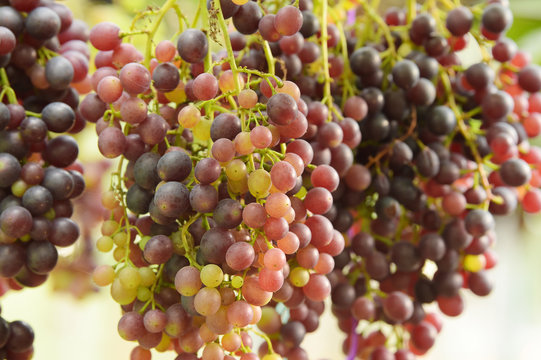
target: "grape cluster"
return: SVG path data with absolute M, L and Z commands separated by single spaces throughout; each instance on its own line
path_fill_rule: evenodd
M 32 357 L 33 349 L 34 333 L 31 327 L 25 322 L 20 320 L 9 322 L 7 320 L 0 316 L 0 359 L 26 359 Z
M 7 283 L 8 288 L 34 287 L 43 284 L 58 261 L 57 247 L 71 246 L 79 236 L 79 227 L 71 218 L 73 211 L 72 200 L 83 192 L 85 185 L 81 166 L 75 162 L 79 153 L 77 141 L 66 133 L 76 133 L 84 127 L 84 121 L 77 112 L 79 95 L 72 83 L 85 87 L 80 83 L 87 78 L 89 53 L 86 43 L 86 26 L 81 22 L 73 19 L 71 11 L 64 5 L 52 2 L 26 1 L 11 1 L 8 5 L 0 7 L 0 79 L 2 86 L 0 109 L 0 275 L 2 283 Z M 20 345 L 7 346 L 7 359 L 27 359 L 32 355 L 29 348 L 32 343 L 26 323 L 13 322 L 12 336 L 23 336 Z
M 150 349 L 177 351 L 177 359 L 308 359 L 301 345 L 306 333 L 316 331 L 328 295 L 341 329 L 349 335 L 343 345 L 349 359 L 410 359 L 431 349 L 442 324 L 438 313 L 425 313 L 425 304 L 436 302 L 444 315 L 457 316 L 463 311 L 462 288 L 484 297 L 493 289 L 486 272 L 497 263 L 491 248 L 495 240 L 493 215 L 510 214 L 520 202 L 526 212 L 541 211 L 538 149 L 527 141 L 541 132 L 538 93 L 541 88 L 541 71 L 503 35 L 513 20 L 507 5 L 494 1 L 474 8 L 460 7 L 441 10 L 410 6 L 408 11 L 391 7 L 382 18 L 364 2 L 350 13 L 356 20 L 346 24 L 346 14 L 322 1 L 303 0 L 294 5 L 249 1 L 211 0 L 198 12 L 204 19 L 203 31 L 188 23 L 174 0 L 144 13 L 153 19 L 151 29 L 123 31 L 113 23 L 100 23 L 90 31 L 90 41 L 98 51 L 90 81 L 93 91 L 81 102 L 80 113 L 86 121 L 96 123 L 99 150 L 106 158 L 119 158 L 118 167 L 101 202 L 110 212 L 101 229 L 97 250 L 113 253 L 116 264 L 99 266 L 92 277 L 98 286 L 110 286 L 111 295 L 124 311 L 117 328 L 122 338 L 138 342 L 130 358 L 151 359 Z M 151 42 L 164 14 L 173 8 L 182 26 L 176 41 Z M 482 61 L 463 67 L 458 52 L 475 39 L 484 51 Z M 143 53 L 124 40 L 142 33 L 149 38 Z M 265 340 L 258 350 L 253 347 L 253 334 Z M 213 41 L 225 47 L 213 54 Z M 228 33 L 228 18 L 237 31 Z

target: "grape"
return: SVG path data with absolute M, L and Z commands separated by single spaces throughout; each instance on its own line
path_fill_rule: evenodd
M 482 17 L 481 21 L 484 28 L 492 33 L 499 33 L 503 32 L 511 25 L 513 17 L 511 12 L 508 8 L 503 6 L 500 4 L 495 3 L 493 4 L 489 4 L 483 11 Z
M 462 6 L 454 9 L 450 11 L 447 15 L 446 22 L 446 26 L 450 33 L 454 36 L 458 37 L 463 36 L 469 32 L 471 28 L 473 21 L 473 16 L 471 12 L 468 8 Z
M 356 50 L 351 55 L 349 60 L 351 68 L 354 73 L 359 76 L 365 76 L 375 72 L 380 68 L 381 62 L 378 52 L 374 49 L 370 47 L 364 47 Z
M 69 60 L 62 56 L 56 56 L 48 61 L 45 67 L 45 76 L 51 88 L 56 89 L 63 89 L 67 88 L 72 81 L 74 77 L 74 69 L 72 65 Z
M 158 235 L 149 239 L 145 246 L 144 251 L 144 256 L 147 261 L 152 264 L 162 264 L 166 262 L 172 256 L 173 250 L 173 246 L 170 238 L 166 236 L 162 235 Z
M 49 242 L 43 241 L 32 241 L 26 250 L 26 263 L 29 269 L 35 273 L 40 274 L 46 274 L 53 270 L 56 265 L 58 258 L 58 253 L 54 245 Z
M 293 6 L 289 5 L 283 7 L 278 11 L 274 20 L 274 26 L 278 32 L 282 35 L 289 36 L 293 35 L 300 30 L 303 23 L 303 17 L 301 11 Z
M 32 346 L 34 339 L 34 333 L 30 325 L 23 321 L 14 321 L 9 324 L 10 332 L 10 336 L 6 345 L 6 349 L 16 353 L 20 353 L 28 350 Z
M 120 28 L 116 24 L 109 22 L 101 22 L 95 26 L 91 29 L 89 39 L 92 44 L 95 48 L 99 50 L 104 51 L 112 50 L 119 46 L 122 40 L 119 36 L 120 32 Z
M 197 29 L 186 29 L 180 36 L 177 43 L 177 49 L 179 54 L 182 59 L 190 63 L 196 63 L 202 61 L 206 55 L 208 51 L 208 42 L 206 37 L 204 33 Z
M 233 23 L 235 27 L 239 33 L 247 35 L 255 33 L 258 29 L 258 25 L 263 15 L 259 6 L 249 1 L 247 3 L 243 4 L 233 16 Z
M 155 88 L 160 91 L 165 92 L 172 91 L 177 88 L 180 78 L 179 72 L 177 67 L 170 63 L 166 62 L 158 65 L 154 70 L 152 74 L 152 80 Z
M 149 72 L 143 65 L 136 63 L 132 62 L 123 66 L 119 73 L 119 77 L 122 87 L 125 91 L 131 95 L 136 95 L 144 92 L 149 89 L 151 81 L 151 76 Z
M 52 10 L 46 7 L 38 7 L 29 12 L 29 13 L 25 20 L 25 29 L 29 35 L 37 39 L 42 40 L 50 39 L 59 32 L 61 25 L 61 21 L 58 15 Z

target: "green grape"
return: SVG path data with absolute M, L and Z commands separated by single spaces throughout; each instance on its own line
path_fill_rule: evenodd
M 254 197 L 259 198 L 263 198 L 268 195 L 271 188 L 271 178 L 269 172 L 263 169 L 258 169 L 251 173 L 248 178 L 248 187 L 250 192 Z
M 204 285 L 208 287 L 216 287 L 220 285 L 224 279 L 224 275 L 222 269 L 218 266 L 214 264 L 208 264 L 202 268 L 200 275 L 201 280 Z

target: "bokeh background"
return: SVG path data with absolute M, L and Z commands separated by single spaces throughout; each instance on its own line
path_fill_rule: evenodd
M 527 216 L 517 211 L 513 216 L 497 219 L 498 240 L 496 250 L 499 256 L 499 265 L 491 271 L 495 285 L 494 291 L 486 299 L 467 294 L 465 312 L 458 318 L 445 318 L 444 327 L 434 347 L 423 359 L 430 360 L 541 360 L 541 216 Z M 104 360 L 129 359 L 129 353 L 135 344 L 122 341 L 115 330 L 121 311 L 110 297 L 107 290 L 96 291 L 90 290 L 84 276 L 74 280 L 59 272 L 46 285 L 36 289 L 27 289 L 22 292 L 9 292 L 2 300 L 3 316 L 11 320 L 22 319 L 30 323 L 36 332 L 35 360 Z M 159 7 L 164 0 L 121 0 L 107 1 L 69 0 L 63 2 L 71 8 L 75 16 L 91 25 L 101 21 L 112 21 L 127 30 L 134 14 L 150 5 Z M 541 63 L 541 0 L 509 0 L 515 17 L 513 26 L 507 35 L 518 43 L 520 48 L 531 53 L 535 62 Z M 314 334 L 308 335 L 304 346 L 315 360 L 320 359 L 338 360 L 346 358 L 341 351 L 343 336 L 337 328 L 336 321 L 329 312 L 321 318 L 320 329 Z M 92 163 L 99 161 L 93 129 L 80 135 L 82 161 Z M 195 11 L 197 0 L 179 0 L 188 19 Z M 167 28 L 174 33 L 176 18 L 165 18 Z M 174 359 L 173 353 L 154 354 L 153 359 Z M 475 47 L 463 56 L 468 61 L 473 61 L 477 55 Z M 94 260 L 98 263 L 111 263 L 111 259 L 101 254 Z M 382 7 L 399 4 L 403 2 L 382 0 Z

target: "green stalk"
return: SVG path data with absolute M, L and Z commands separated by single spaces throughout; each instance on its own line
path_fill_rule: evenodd
M 145 55 L 144 66 L 148 68 L 150 64 L 152 47 L 152 42 L 155 35 L 165 15 L 165 13 L 175 5 L 175 0 L 167 0 L 165 4 L 161 8 L 158 13 L 158 17 L 155 21 L 153 26 L 148 34 L 145 50 Z
M 233 73 L 233 77 L 237 94 L 241 92 L 240 83 L 238 77 L 238 69 L 236 63 L 235 58 L 230 39 L 228 32 L 227 25 L 223 16 L 222 10 L 221 9 L 221 5 L 219 0 L 213 0 L 217 10 L 218 24 L 219 22 L 220 29 L 223 35 L 223 38 L 227 52 L 228 56 L 228 60 L 230 64 L 232 73 Z

